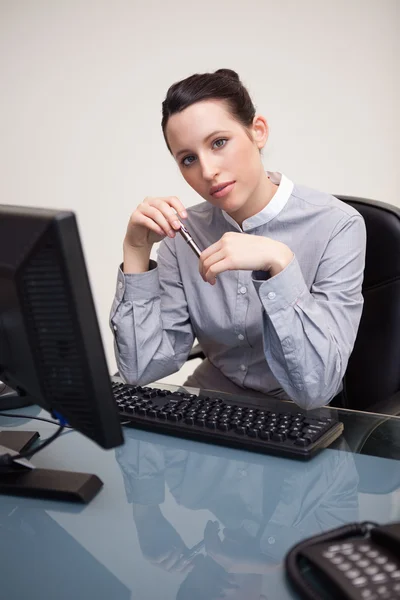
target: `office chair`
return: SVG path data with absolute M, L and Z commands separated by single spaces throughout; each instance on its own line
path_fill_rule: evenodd
M 388 204 L 368 199 L 337 195 L 336 197 L 354 207 L 364 217 L 367 233 L 366 260 L 363 285 L 364 307 L 356 340 L 343 381 L 343 391 L 331 402 L 332 406 L 391 415 L 400 414 L 400 209 Z M 205 357 L 199 344 L 193 347 L 188 359 Z

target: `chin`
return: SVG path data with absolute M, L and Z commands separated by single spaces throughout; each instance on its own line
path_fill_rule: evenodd
M 232 199 L 228 199 L 227 198 L 225 202 L 222 201 L 223 199 L 222 198 L 220 203 L 218 204 L 219 208 L 220 208 L 232 216 L 239 211 L 245 206 L 246 202 Z

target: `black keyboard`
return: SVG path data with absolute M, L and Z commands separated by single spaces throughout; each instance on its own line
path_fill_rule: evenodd
M 130 386 L 113 377 L 112 386 L 122 423 L 133 427 L 209 443 L 233 447 L 266 454 L 271 454 L 291 458 L 309 459 L 340 436 L 343 430 L 343 424 L 331 416 L 323 416 L 332 412 L 325 409 L 302 411 L 293 403 L 283 403 L 267 397 L 261 400 L 225 394 L 211 393 L 195 395 L 187 391 L 171 390 L 154 387 Z

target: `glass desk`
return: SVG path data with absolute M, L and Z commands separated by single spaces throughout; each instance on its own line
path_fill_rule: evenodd
M 370 520 L 382 523 L 400 519 L 400 418 L 326 408 L 344 421 L 345 431 L 341 438 L 309 462 L 295 461 L 216 446 L 140 431 L 124 427 L 125 444 L 116 450 L 104 451 L 78 433 L 68 430 L 50 446 L 35 456 L 33 462 L 39 467 L 93 472 L 103 480 L 104 488 L 88 506 L 0 495 L 0 529 L 1 597 L 10 600 L 32 597 L 44 600 L 159 600 L 212 600 L 220 597 L 249 600 L 283 600 L 297 597 L 286 583 L 282 561 L 288 549 L 302 539 L 348 522 Z M 38 430 L 43 439 L 55 430 L 54 425 L 30 419 L 11 418 L 0 417 L 0 429 Z M 13 411 L 34 416 L 49 416 L 36 406 Z M 177 389 L 170 384 L 162 388 Z

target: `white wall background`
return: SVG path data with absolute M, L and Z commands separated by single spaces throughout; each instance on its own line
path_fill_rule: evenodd
M 147 195 L 178 195 L 187 206 L 201 201 L 182 179 L 164 144 L 160 126 L 162 101 L 170 84 L 195 72 L 213 71 L 224 66 L 236 70 L 249 89 L 258 110 L 268 118 L 272 134 L 264 155 L 265 168 L 284 171 L 293 180 L 325 191 L 366 196 L 399 205 L 400 9 L 400 0 L 271 0 L 179 2 L 175 0 L 0 0 L 0 202 L 72 209 L 77 213 L 110 371 L 115 367 L 108 317 L 127 219 L 137 204 Z

